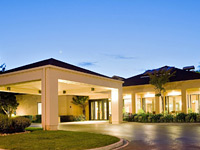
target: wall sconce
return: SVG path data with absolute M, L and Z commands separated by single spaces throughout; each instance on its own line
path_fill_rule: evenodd
M 11 89 L 11 87 L 7 87 L 7 90 L 10 91 Z

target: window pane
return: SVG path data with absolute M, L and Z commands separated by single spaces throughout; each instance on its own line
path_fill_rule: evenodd
M 41 115 L 42 113 L 42 103 L 38 103 L 38 115 Z
M 124 99 L 124 108 L 126 113 L 132 113 L 132 110 L 131 107 L 132 109 L 131 104 L 131 99 Z
M 137 111 L 135 112 L 139 113 L 138 112 L 141 108 L 141 98 L 137 98 Z

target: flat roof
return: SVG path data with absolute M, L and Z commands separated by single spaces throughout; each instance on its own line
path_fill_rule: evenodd
M 13 72 L 20 71 L 28 69 L 30 69 L 43 66 L 50 65 L 51 65 L 67 69 L 76 71 L 85 73 L 98 76 L 107 78 L 111 79 L 113 78 L 97 73 L 92 71 L 79 67 L 78 67 L 74 65 L 63 62 L 52 58 L 44 60 L 41 61 L 26 65 L 12 69 L 4 71 L 5 72 L 0 72 L 0 74 L 4 74 Z

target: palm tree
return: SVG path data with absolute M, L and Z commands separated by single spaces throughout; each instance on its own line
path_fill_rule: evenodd
M 72 102 L 73 104 L 78 105 L 82 108 L 83 114 L 85 117 L 85 107 L 87 106 L 89 98 L 88 96 L 75 96 L 74 98 L 73 96 Z
M 165 67 L 155 70 L 147 72 L 148 76 L 149 74 L 150 79 L 149 83 L 155 87 L 156 92 L 155 96 L 160 97 L 161 97 L 162 103 L 162 111 L 164 114 L 164 92 L 166 91 L 164 86 L 165 86 L 166 83 L 170 81 L 168 80 L 173 76 L 174 76 L 176 72 L 172 70 L 174 69 L 173 68 Z

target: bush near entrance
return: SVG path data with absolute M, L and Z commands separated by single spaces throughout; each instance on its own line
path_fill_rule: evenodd
M 24 132 L 26 127 L 30 126 L 31 122 L 29 119 L 22 117 L 10 118 L 9 119 L 7 115 L 1 114 L 0 115 L 0 133 L 11 133 L 20 132 Z
M 127 113 L 125 114 L 124 115 L 124 121 L 134 122 L 151 123 L 165 123 L 176 122 L 181 123 L 185 122 L 190 123 L 200 122 L 200 114 L 196 113 L 191 113 L 187 114 L 183 113 L 171 114 L 164 114 L 166 115 L 160 114 L 143 113 L 141 114 L 133 114 Z

